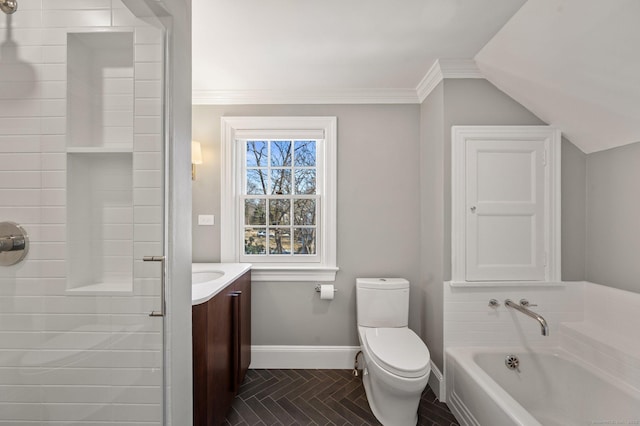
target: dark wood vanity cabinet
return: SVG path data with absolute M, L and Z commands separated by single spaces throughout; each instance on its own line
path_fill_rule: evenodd
M 194 426 L 222 425 L 249 366 L 251 359 L 251 275 L 249 270 L 208 301 L 192 307 L 193 359 L 193 380 Z

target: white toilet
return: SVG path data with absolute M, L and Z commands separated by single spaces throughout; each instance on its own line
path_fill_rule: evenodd
M 430 354 L 425 344 L 408 326 L 409 292 L 409 282 L 401 278 L 358 278 L 356 282 L 357 300 L 357 318 L 359 338 L 365 361 L 363 379 L 366 396 L 373 414 L 384 426 L 412 426 L 417 424 L 418 416 L 418 408 L 422 392 L 427 385 L 430 372 Z

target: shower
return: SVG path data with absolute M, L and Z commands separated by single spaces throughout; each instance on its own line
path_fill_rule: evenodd
M 17 4 L 17 0 L 0 0 L 0 9 L 7 14 L 12 14 L 17 11 L 18 6 Z

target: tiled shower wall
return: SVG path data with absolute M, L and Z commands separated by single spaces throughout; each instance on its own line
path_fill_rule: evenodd
M 162 105 L 163 31 L 135 18 L 119 0 L 19 0 L 19 11 L 10 17 L 0 13 L 0 221 L 20 222 L 29 233 L 31 247 L 28 257 L 18 265 L 0 268 L 0 424 L 160 424 L 162 413 L 162 319 L 148 317 L 148 313 L 159 308 L 159 264 L 142 264 L 141 256 L 162 254 L 163 211 L 162 170 Z M 106 32 L 115 30 L 133 33 L 133 69 L 131 75 L 122 75 L 102 86 L 92 85 L 86 90 L 100 90 L 103 99 L 100 138 L 85 133 L 85 141 L 69 141 L 67 33 Z M 93 284 L 103 284 L 99 291 L 69 282 L 70 261 L 68 241 L 74 232 L 91 241 L 92 250 L 111 258 L 103 261 L 118 271 L 124 270 L 131 276 L 128 287 L 109 287 L 108 273 L 94 274 Z M 91 159 L 85 168 L 100 172 L 69 175 L 68 165 L 82 156 Z M 76 184 L 89 187 L 80 200 L 67 189 Z M 85 218 L 92 227 L 72 228 L 70 218 Z

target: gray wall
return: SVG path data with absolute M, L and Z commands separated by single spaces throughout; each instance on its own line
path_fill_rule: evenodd
M 423 336 L 430 350 L 432 359 L 441 368 L 443 364 L 443 281 L 451 280 L 451 127 L 455 125 L 545 125 L 542 121 L 518 103 L 483 79 L 448 79 L 439 84 L 421 105 L 420 157 L 421 161 L 421 204 L 422 208 L 421 283 L 423 287 L 425 302 Z M 563 143 L 563 173 L 571 178 L 563 189 L 574 196 L 561 200 L 569 206 L 567 210 L 578 217 L 576 229 L 568 228 L 566 238 L 570 244 L 567 250 L 578 250 L 583 254 L 584 228 L 579 225 L 584 223 L 584 191 L 579 195 L 583 185 L 580 176 L 584 177 L 584 155 L 566 139 Z M 566 268 L 574 279 L 584 279 L 584 257 L 576 254 L 577 262 L 569 255 L 563 262 L 563 275 Z M 575 185 L 579 191 L 573 191 Z
M 197 168 L 197 179 L 193 184 L 193 259 L 197 262 L 215 262 L 220 260 L 220 209 L 219 145 L 221 116 L 274 115 L 338 116 L 338 264 L 340 268 L 335 284 L 338 291 L 333 302 L 320 301 L 312 283 L 260 282 L 253 285 L 253 345 L 358 345 L 355 310 L 355 278 L 361 276 L 398 276 L 410 279 L 414 295 L 421 291 L 419 280 L 420 225 L 419 172 L 419 137 L 420 107 L 416 105 L 259 105 L 255 106 L 193 106 L 193 138 L 203 143 L 204 164 Z M 421 298 L 413 297 L 410 308 L 410 326 L 420 334 L 422 305 Z M 197 226 L 195 216 L 207 213 L 216 214 L 216 227 Z
M 587 222 L 586 279 L 595 283 L 640 293 L 640 142 L 626 146 L 590 154 L 586 161 Z

